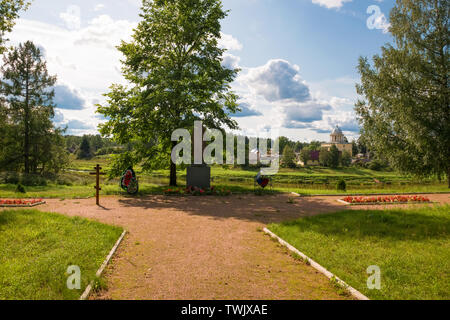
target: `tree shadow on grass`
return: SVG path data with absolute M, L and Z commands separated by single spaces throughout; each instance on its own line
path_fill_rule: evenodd
M 444 206 L 440 209 L 434 208 L 418 208 L 406 210 L 394 209 L 386 210 L 382 211 L 378 210 L 351 210 L 343 211 L 332 214 L 324 215 L 282 223 L 281 226 L 287 226 L 293 228 L 298 232 L 313 232 L 322 234 L 328 237 L 336 237 L 342 240 L 354 240 L 370 238 L 375 239 L 395 241 L 421 241 L 429 239 L 446 239 L 450 238 L 450 206 Z M 445 213 L 432 214 L 439 210 Z

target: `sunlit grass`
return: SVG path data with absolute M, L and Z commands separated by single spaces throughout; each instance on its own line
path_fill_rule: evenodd
M 450 206 L 446 206 L 404 209 L 393 209 L 380 211 L 350 210 L 336 213 L 304 218 L 295 221 L 270 225 L 269 229 L 358 290 L 372 299 L 450 299 Z M 379 266 L 381 270 L 381 290 L 368 290 L 367 285 L 367 268 L 373 265 Z
M 71 218 L 53 213 L 46 213 L 35 210 L 8 210 L 0 212 L 0 300 L 5 299 L 32 300 L 39 299 L 48 300 L 78 299 L 90 281 L 94 279 L 96 272 L 123 231 L 121 228 L 110 226 L 80 218 Z M 72 265 L 80 266 L 82 285 L 80 290 L 68 290 L 67 285 L 67 268 Z

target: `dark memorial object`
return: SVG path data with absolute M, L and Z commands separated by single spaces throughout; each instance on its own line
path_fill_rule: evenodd
M 203 189 L 210 189 L 211 185 L 210 183 L 211 177 L 211 169 L 209 166 L 205 165 L 192 165 L 187 168 L 187 176 L 186 180 L 187 184 L 187 187 L 195 187 Z
M 125 190 L 129 194 L 133 195 L 138 193 L 139 189 L 138 182 L 136 175 L 132 167 L 129 167 L 129 168 L 125 170 L 122 176 L 120 184 L 121 188 Z
M 258 185 L 264 189 L 270 183 L 270 179 L 261 175 L 261 173 L 257 173 L 259 174 L 255 177 L 255 180 Z

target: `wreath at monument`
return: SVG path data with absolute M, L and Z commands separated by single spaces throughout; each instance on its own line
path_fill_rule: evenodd
M 271 177 L 267 176 L 263 176 L 260 171 L 257 176 L 255 178 L 255 188 L 256 186 L 257 185 L 263 189 L 264 189 L 268 186 L 272 187 L 272 182 Z
M 121 182 L 120 180 L 120 185 L 123 190 L 127 191 L 128 194 L 133 195 L 138 193 L 139 189 L 138 181 L 135 172 L 132 167 L 130 167 L 126 169 L 122 175 Z

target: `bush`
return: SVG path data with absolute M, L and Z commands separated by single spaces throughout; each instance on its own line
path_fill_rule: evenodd
M 344 191 L 345 193 L 347 185 L 346 184 L 345 180 L 342 179 L 338 181 L 337 186 L 337 190 L 340 191 Z
M 5 176 L 4 177 L 4 183 L 9 184 L 18 184 L 20 182 L 20 178 L 17 172 L 7 172 Z
M 23 185 L 28 186 L 47 186 L 47 180 L 43 177 L 39 175 L 34 175 L 30 174 L 26 175 L 25 173 L 22 177 L 21 182 Z
M 56 184 L 58 185 L 65 186 L 73 186 L 73 182 L 72 182 L 69 180 L 65 178 L 59 178 L 56 180 Z
M 16 188 L 16 192 L 19 193 L 26 193 L 26 190 L 24 186 L 20 183 L 18 183 Z
M 371 170 L 378 171 L 382 170 L 384 167 L 384 166 L 380 161 L 374 160 L 375 161 L 371 161 L 368 165 L 368 168 Z

